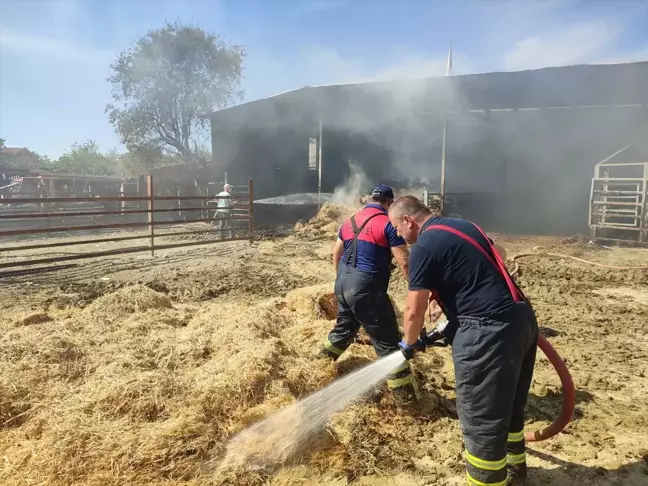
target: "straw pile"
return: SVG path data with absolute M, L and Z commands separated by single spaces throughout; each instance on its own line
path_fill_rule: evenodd
M 321 208 L 317 215 L 315 216 L 305 225 L 298 224 L 296 227 L 295 237 L 299 239 L 312 241 L 322 239 L 327 239 L 336 234 L 344 220 L 352 215 L 358 209 L 337 204 L 329 203 L 325 203 Z
M 247 427 L 331 382 L 336 376 L 375 359 L 372 347 L 354 344 L 337 364 L 313 357 L 335 318 L 330 283 L 290 292 L 284 299 L 274 298 L 254 306 L 238 306 L 235 301 L 216 300 L 189 308 L 174 308 L 167 296 L 142 285 L 125 287 L 99 297 L 85 308 L 51 312 L 47 318 L 33 318 L 40 324 L 16 326 L 14 321 L 3 324 L 0 346 L 0 452 L 5 458 L 0 474 L 2 485 L 213 484 L 259 485 L 277 473 L 277 485 L 306 480 L 316 471 L 336 479 L 373 472 L 377 460 L 401 466 L 419 444 L 404 436 L 388 449 L 381 444 L 398 436 L 399 427 L 428 427 L 430 413 L 420 417 L 399 415 L 387 393 L 380 403 L 368 402 L 342 414 L 312 450 L 299 452 L 304 469 L 265 440 L 256 456 L 265 468 L 253 471 L 250 464 L 230 464 L 216 469 L 204 467 L 209 463 L 219 466 L 229 439 Z M 416 363 L 419 370 L 437 369 L 441 364 L 430 355 Z M 295 417 L 287 417 L 287 423 L 296 428 Z M 399 459 L 391 459 L 394 450 L 404 455 Z M 279 472 L 275 468 L 283 463 L 290 467 Z
M 84 314 L 89 318 L 94 318 L 98 317 L 102 318 L 117 319 L 122 318 L 128 315 L 149 310 L 166 309 L 172 308 L 171 302 L 166 296 L 143 285 L 140 284 L 120 289 L 116 292 L 104 295 L 98 298 L 85 308 Z
M 262 279 L 247 272 L 231 272 L 232 291 L 207 302 L 170 290 L 171 280 L 157 290 L 141 284 L 106 288 L 90 301 L 71 308 L 28 313 L 2 324 L 0 345 L 0 452 L 6 458 L 0 472 L 1 485 L 213 484 L 260 485 L 273 476 L 280 485 L 330 477 L 332 482 L 374 472 L 379 462 L 401 469 L 419 446 L 410 434 L 435 422 L 435 395 L 427 391 L 430 408 L 417 416 L 403 415 L 394 408 L 389 393 L 340 414 L 310 450 L 299 450 L 298 457 L 266 437 L 237 456 L 256 457 L 256 464 L 222 464 L 228 440 L 249 426 L 331 382 L 336 377 L 376 358 L 371 346 L 354 343 L 337 363 L 314 358 L 319 346 L 330 329 L 338 311 L 331 282 L 293 290 L 283 298 L 274 298 L 251 305 L 233 295 L 254 296 L 255 288 L 282 288 L 277 278 Z M 299 234 L 306 239 L 329 238 L 353 209 L 327 203 Z M 442 364 L 432 353 L 417 361 L 417 369 L 432 377 Z M 286 427 L 298 427 L 298 419 L 287 411 Z M 265 248 L 264 252 L 286 251 L 286 246 Z M 402 427 L 413 427 L 406 437 L 397 431 Z M 204 281 L 203 288 L 221 283 Z M 393 289 L 402 293 L 402 284 Z
M 380 393 L 334 416 L 314 445 L 290 455 L 269 436 L 234 457 L 252 457 L 256 463 L 222 464 L 230 439 L 265 418 L 375 358 L 372 346 L 355 342 L 336 364 L 314 358 L 335 317 L 330 249 L 334 233 L 313 244 L 293 237 L 263 242 L 238 254 L 205 252 L 194 259 L 138 264 L 104 284 L 106 265 L 88 264 L 82 281 L 56 285 L 42 283 L 56 277 L 55 273 L 44 275 L 37 285 L 1 285 L 0 355 L 0 485 L 69 486 L 179 486 L 236 485 L 411 486 L 464 484 L 460 431 L 453 406 L 453 374 L 449 349 L 430 350 L 412 362 L 425 396 L 425 407 L 414 414 L 395 409 L 390 393 Z M 645 484 L 646 351 L 636 342 L 646 336 L 645 271 L 617 272 L 566 261 L 536 258 L 528 260 L 517 277 L 536 307 L 541 325 L 553 328 L 550 339 L 569 364 L 575 382 L 583 384 L 575 417 L 564 435 L 537 445 L 539 451 L 554 456 L 557 448 L 570 467 L 556 467 L 554 460 L 529 457 L 534 482 L 549 486 L 586 482 L 593 484 Z M 528 431 L 543 427 L 560 411 L 560 385 L 548 361 L 540 352 L 528 408 Z M 645 264 L 645 254 L 617 249 L 596 253 L 601 262 L 631 261 Z M 395 269 L 389 289 L 397 310 L 405 303 L 406 283 Z M 546 240 L 517 240 L 511 251 L 522 251 Z M 296 424 L 295 415 L 284 414 L 288 429 Z M 130 285 L 127 280 L 147 282 L 146 286 Z M 623 326 L 610 327 L 623 316 Z

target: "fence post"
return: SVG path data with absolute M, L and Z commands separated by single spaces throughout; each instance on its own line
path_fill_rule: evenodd
M 154 236 L 155 232 L 154 227 L 155 220 L 154 219 L 154 195 L 153 178 L 152 174 L 147 174 L 146 178 L 147 192 L 147 220 L 149 231 L 149 245 L 152 258 L 155 254 L 155 247 Z
M 254 211 L 253 202 L 254 198 L 253 183 L 252 178 L 249 178 L 248 184 L 249 206 L 249 228 L 248 228 L 250 240 L 250 244 L 253 244 L 254 240 Z

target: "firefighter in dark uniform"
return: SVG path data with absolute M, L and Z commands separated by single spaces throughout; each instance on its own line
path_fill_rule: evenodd
M 413 245 L 410 250 L 409 289 L 404 321 L 404 339 L 401 346 L 406 356 L 410 357 L 423 346 L 419 336 L 424 324 L 424 318 L 430 297 L 436 300 L 450 322 L 445 331 L 446 341 L 451 344 L 456 380 L 456 405 L 464 439 L 467 485 L 494 486 L 526 484 L 527 476 L 524 436 L 524 412 L 533 373 L 538 335 L 538 327 L 534 312 L 528 300 L 513 281 L 504 265 L 503 251 L 477 226 L 467 220 L 434 216 L 422 202 L 413 196 L 405 196 L 394 201 L 389 211 L 390 221 L 404 239 Z
M 394 198 L 392 188 L 381 184 L 373 190 L 365 207 L 350 218 L 341 226 L 333 253 L 333 260 L 337 275 L 334 290 L 338 305 L 337 321 L 323 345 L 320 354 L 336 361 L 355 339 L 361 326 L 365 329 L 378 356 L 382 357 L 399 350 L 401 335 L 392 303 L 387 293 L 390 277 L 392 255 L 399 265 L 406 280 L 408 269 L 408 252 L 406 242 L 398 236 L 395 229 L 389 222 L 387 211 Z M 388 377 L 387 384 L 397 404 L 407 406 L 416 402 L 419 397 L 418 385 L 407 361 Z

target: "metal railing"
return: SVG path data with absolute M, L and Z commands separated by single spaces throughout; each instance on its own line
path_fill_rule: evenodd
M 591 183 L 589 217 L 590 236 L 592 240 L 631 241 L 646 242 L 648 234 L 648 222 L 646 217 L 648 188 L 648 162 L 616 163 L 603 163 L 596 164 L 594 176 Z
M 147 244 L 97 251 L 79 252 L 58 256 L 4 262 L 0 260 L 0 269 L 46 264 L 147 251 L 154 257 L 156 251 L 225 241 L 254 241 L 253 183 L 251 178 L 246 186 L 232 186 L 232 195 L 226 198 L 212 195 L 156 196 L 152 175 L 146 178 L 146 196 L 44 197 L 29 197 L 7 198 L 0 200 L 0 257 L 10 257 L 18 252 L 41 249 L 141 240 L 147 240 Z M 180 241 L 176 243 L 160 243 L 162 238 L 200 236 L 193 241 Z M 34 242 L 32 236 L 65 237 L 62 241 Z M 222 199 L 230 199 L 229 208 L 210 207 L 209 204 Z M 69 238 L 70 234 L 77 234 L 90 231 L 93 239 Z M 127 230 L 132 232 L 116 236 L 104 234 L 109 230 Z M 210 223 L 208 228 L 184 229 L 194 223 Z M 26 207 L 15 210 L 16 205 L 40 205 L 40 212 Z M 86 207 L 75 210 L 73 206 L 80 203 L 95 203 L 93 208 Z M 69 224 L 70 219 L 78 221 L 83 218 L 87 220 L 79 224 Z M 174 213 L 182 216 L 181 220 L 167 218 Z M 135 209 L 127 209 L 125 202 L 134 203 Z M 206 239 L 212 234 L 219 234 L 219 239 Z M 175 202 L 175 207 L 155 207 L 164 204 L 169 205 Z M 136 221 L 138 216 L 146 215 L 145 220 Z M 161 227 L 166 227 L 167 231 L 157 232 Z M 139 234 L 131 234 L 136 229 L 141 230 Z M 192 202 L 185 208 L 184 201 Z M 182 226 L 181 231 L 172 231 Z

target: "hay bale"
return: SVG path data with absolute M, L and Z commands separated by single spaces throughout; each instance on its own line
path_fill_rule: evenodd
M 84 309 L 84 315 L 90 318 L 97 318 L 110 320 L 124 317 L 136 313 L 140 313 L 149 310 L 170 309 L 173 307 L 171 301 L 166 295 L 155 291 L 141 284 L 126 287 L 109 294 L 104 295 L 96 299 Z

